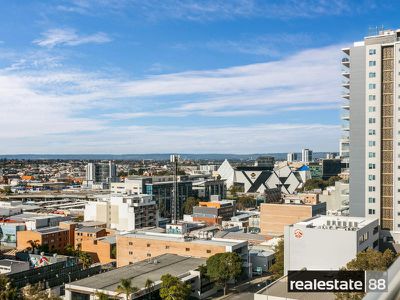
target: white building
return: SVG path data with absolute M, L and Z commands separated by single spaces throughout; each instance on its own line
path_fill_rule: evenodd
M 20 261 L 7 259 L 2 259 L 4 260 L 0 260 L 0 274 L 11 274 L 29 270 L 30 268 L 29 262 L 24 261 Z
M 342 49 L 345 56 L 342 61 L 346 92 L 342 96 L 349 108 L 350 152 L 350 215 L 364 217 L 379 218 L 381 229 L 392 232 L 393 236 L 400 235 L 400 204 L 398 200 L 400 196 L 400 143 L 398 143 L 400 136 L 400 104 L 399 100 L 400 94 L 400 30 L 380 30 L 369 36 L 365 37 L 363 41 L 354 43 L 351 47 Z
M 287 162 L 293 162 L 297 161 L 297 153 L 287 153 Z
M 379 228 L 378 219 L 370 219 L 354 217 L 332 216 L 318 216 L 307 220 L 286 226 L 284 230 L 284 273 L 287 274 L 288 270 L 300 270 L 304 268 L 308 270 L 338 270 L 358 255 L 356 254 L 369 248 L 378 249 Z
M 124 231 L 128 231 L 146 227 L 158 226 L 158 212 L 156 204 L 151 195 L 124 195 L 112 194 L 110 195 L 105 195 L 97 196 L 97 201 L 90 201 L 85 205 L 84 218 L 85 221 L 98 221 L 106 223 L 108 228 Z
M 107 183 L 114 182 L 117 180 L 117 176 L 116 165 L 111 161 L 107 162 L 95 163 L 88 163 L 86 167 L 86 181 L 88 185 L 92 184 Z
M 302 149 L 302 162 L 307 163 L 309 163 L 313 161 L 313 156 L 312 158 L 313 153 L 312 150 L 305 148 L 306 149 Z

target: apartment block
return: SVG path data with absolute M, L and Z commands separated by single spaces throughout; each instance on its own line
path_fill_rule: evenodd
M 108 234 L 105 228 L 87 227 L 83 227 L 77 229 L 74 234 L 74 244 L 76 249 L 80 249 L 84 251 L 81 247 L 83 242 L 86 241 L 94 241 L 92 240 L 99 238 L 104 237 Z
M 80 249 L 84 252 L 89 254 L 92 258 L 93 263 L 98 263 L 105 264 L 110 263 L 116 261 L 116 236 L 104 236 L 102 237 L 82 240 L 80 244 Z
M 229 220 L 235 215 L 236 209 L 235 201 L 227 200 L 221 200 L 223 201 L 200 202 L 198 206 L 193 207 L 193 212 L 192 216 L 194 222 L 204 222 L 208 224 L 220 224 L 224 221 Z
M 158 220 L 158 212 L 156 202 L 152 200 L 152 195 L 126 195 L 112 194 L 110 195 L 100 195 L 97 197 L 97 201 L 90 201 L 86 204 L 84 214 L 85 221 L 98 221 L 106 223 L 108 228 L 125 231 L 134 230 L 139 228 L 157 226 Z
M 345 92 L 343 94 L 346 106 L 349 110 L 349 120 L 350 146 L 350 214 L 354 216 L 378 218 L 382 229 L 389 231 L 400 233 L 400 201 L 394 199 L 400 199 L 400 59 L 400 30 L 382 30 L 365 37 L 363 41 L 354 43 L 352 47 L 342 49 L 344 56 L 342 60 Z
M 48 249 L 48 251 L 63 251 L 69 243 L 69 230 L 57 227 L 48 227 L 34 230 L 30 230 L 20 231 L 17 232 L 17 250 L 21 251 L 31 247 L 30 241 L 37 241 L 39 245 L 43 247 Z
M 121 235 L 117 235 L 117 266 L 119 267 L 164 254 L 174 254 L 202 258 L 207 258 L 217 253 L 232 252 L 237 252 L 242 258 L 244 262 L 248 262 L 248 241 L 221 239 L 209 239 L 207 240 L 188 238 L 182 235 L 147 232 L 141 232 L 137 232 Z
M 300 203 L 265 203 L 261 204 L 260 209 L 260 228 L 261 234 L 266 235 L 283 235 L 285 226 L 301 221 L 305 220 L 318 215 L 326 215 L 326 203 L 321 203 L 310 205 L 306 204 Z

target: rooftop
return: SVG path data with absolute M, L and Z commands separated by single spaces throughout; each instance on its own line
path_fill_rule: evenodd
M 28 262 L 22 261 L 13 260 L 7 259 L 2 259 L 4 260 L 0 260 L 0 266 L 10 266 L 14 264 L 18 264 L 23 265 L 28 264 Z
M 47 234 L 59 232 L 68 231 L 68 229 L 65 229 L 57 227 L 45 227 L 47 228 L 42 228 L 34 230 L 35 231 L 42 234 Z
M 199 266 L 205 263 L 206 259 L 180 256 L 173 254 L 165 254 L 154 258 L 152 261 L 142 261 L 107 272 L 83 279 L 79 280 L 67 285 L 67 287 L 81 287 L 101 291 L 109 291 L 114 292 L 122 279 L 130 279 L 132 285 L 144 289 L 146 280 L 149 279 L 155 282 L 159 281 L 162 275 L 169 273 L 174 276 L 178 276 L 195 269 Z
M 261 295 L 270 296 L 274 299 L 278 299 L 272 297 L 279 297 L 284 299 L 301 300 L 318 300 L 322 299 L 327 300 L 332 300 L 336 299 L 334 293 L 303 293 L 299 292 L 293 293 L 289 293 L 287 290 L 288 283 L 287 282 L 287 276 L 282 277 L 265 288 L 256 293 Z
M 84 232 L 93 233 L 97 233 L 103 230 L 105 230 L 105 228 L 93 227 L 84 227 L 77 229 L 76 232 Z
M 320 216 L 316 216 L 300 222 L 291 225 L 289 226 L 298 225 L 303 226 L 308 228 L 327 229 L 346 229 L 351 228 L 360 229 L 364 227 L 377 221 L 377 219 L 370 219 L 359 217 L 337 216 L 326 216 L 322 215 Z

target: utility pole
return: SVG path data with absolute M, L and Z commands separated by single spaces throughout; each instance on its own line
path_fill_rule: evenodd
M 179 155 L 174 154 L 170 156 L 170 161 L 174 164 L 174 168 L 173 189 L 173 195 L 171 205 L 171 218 L 172 224 L 177 224 L 178 212 L 178 201 L 179 195 L 177 178 L 178 174 L 178 164 L 180 157 Z

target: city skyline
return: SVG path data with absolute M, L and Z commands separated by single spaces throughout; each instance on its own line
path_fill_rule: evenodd
M 103 1 L 94 3 L 89 1 L 29 2 L 24 4 L 2 3 L 0 34 L 0 97 L 3 108 L 0 113 L 2 147 L 0 154 L 25 153 L 94 153 L 238 153 L 299 152 L 303 147 L 317 151 L 338 151 L 340 134 L 341 49 L 368 34 L 368 27 L 378 25 L 394 29 L 399 26 L 393 15 L 387 13 L 399 7 L 394 4 L 383 4 L 373 1 L 307 1 L 302 4 L 291 1 L 261 1 L 239 0 L 227 3 L 223 1 L 167 1 L 162 4 L 157 1 Z

